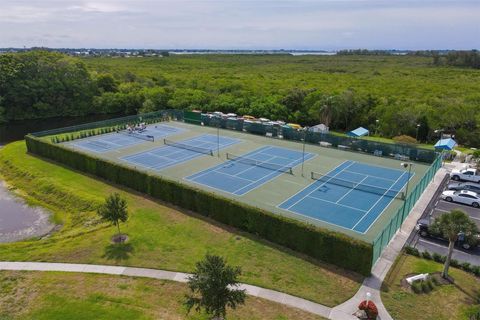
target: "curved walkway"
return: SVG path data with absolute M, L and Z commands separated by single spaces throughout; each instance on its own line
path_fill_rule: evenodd
M 60 263 L 32 262 L 0 262 L 0 270 L 45 271 L 72 272 L 91 273 L 143 277 L 181 282 L 187 282 L 187 278 L 189 274 L 185 273 L 165 271 L 161 270 L 143 268 L 99 265 Z M 246 284 L 243 284 L 239 287 L 246 290 L 249 295 L 262 298 L 299 309 L 328 318 L 331 312 L 331 308 L 303 299 L 289 295 L 284 293 Z
M 372 294 L 371 300 L 377 305 L 379 312 L 379 319 L 384 320 L 393 320 L 381 301 L 380 289 L 383 281 L 416 224 L 438 187 L 442 179 L 447 172 L 445 168 L 441 168 L 420 198 L 399 230 L 385 249 L 372 270 L 372 276 L 365 279 L 362 285 L 355 295 L 345 302 L 333 308 L 280 292 L 242 283 L 240 288 L 246 290 L 247 294 L 296 308 L 334 320 L 341 320 L 358 319 L 352 315 L 357 309 L 359 302 L 365 299 L 368 291 Z M 82 264 L 35 262 L 0 262 L 0 270 L 78 272 L 153 278 L 181 282 L 186 282 L 189 274 L 184 273 L 142 268 L 115 266 Z

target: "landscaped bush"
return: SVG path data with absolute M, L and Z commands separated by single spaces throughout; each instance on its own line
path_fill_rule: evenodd
M 421 283 L 421 288 L 423 293 L 427 293 L 431 292 L 431 288 L 428 283 L 428 281 L 420 281 Z
M 468 272 L 472 272 L 470 263 L 466 262 L 462 262 L 464 263 L 461 263 L 461 269 L 463 269 L 463 270 Z
M 450 264 L 451 266 L 456 268 L 460 268 L 461 266 L 459 261 L 455 259 L 451 259 Z
M 426 281 L 425 281 L 427 285 L 430 290 L 430 291 L 434 289 L 435 285 L 435 284 L 432 280 L 433 277 L 429 276 Z
M 198 213 L 220 222 L 262 237 L 267 240 L 289 248 L 319 260 L 366 275 L 371 273 L 373 250 L 372 245 L 349 237 L 339 233 L 305 224 L 296 220 L 290 219 L 223 197 L 183 184 L 139 171 L 110 161 L 74 151 L 33 136 L 27 136 L 26 140 L 28 151 L 59 162 L 86 173 L 94 175 L 114 183 L 122 185 L 164 201 Z
M 434 261 L 441 263 L 444 263 L 446 259 L 446 257 L 441 255 L 437 253 L 433 253 L 432 257 Z
M 419 294 L 419 293 L 423 292 L 422 287 L 422 281 L 418 280 L 416 281 L 414 281 L 411 285 L 411 287 L 414 292 L 415 293 Z
M 471 268 L 471 272 L 477 276 L 478 277 L 480 277 L 480 266 L 472 266 Z
M 432 260 L 432 256 L 431 255 L 428 251 L 423 251 L 425 252 L 421 252 L 423 253 L 421 254 L 423 258 L 428 260 Z
M 443 256 L 437 253 L 433 253 L 430 258 L 428 258 L 429 254 L 425 254 L 429 252 L 422 252 L 421 255 L 416 248 L 407 245 L 404 249 L 406 254 L 408 254 L 430 260 L 432 259 L 439 263 L 444 263 L 446 259 L 446 256 Z M 472 265 L 467 262 L 460 263 L 457 259 L 451 259 L 450 265 L 451 267 L 460 268 L 465 271 L 473 274 L 478 277 L 480 277 L 480 266 Z M 437 280 L 432 277 L 431 280 Z
M 405 248 L 405 252 L 408 254 L 419 257 L 420 256 L 420 252 L 415 248 L 410 246 L 406 246 Z

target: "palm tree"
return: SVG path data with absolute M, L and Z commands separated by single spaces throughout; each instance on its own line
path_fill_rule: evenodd
M 225 260 L 221 257 L 207 254 L 204 259 L 196 264 L 196 269 L 192 276 L 188 277 L 188 283 L 191 293 L 186 296 L 185 304 L 189 312 L 193 307 L 197 311 L 203 310 L 214 319 L 224 319 L 227 307 L 234 309 L 239 305 L 244 304 L 246 296 L 245 290 L 236 289 L 239 284 L 237 279 L 241 273 L 240 267 L 232 267 L 227 265 Z
M 112 225 L 117 226 L 118 232 L 117 239 L 121 242 L 123 242 L 123 238 L 120 231 L 120 222 L 125 222 L 128 218 L 128 213 L 127 204 L 126 200 L 121 197 L 118 193 L 114 193 L 105 199 L 105 203 L 98 209 L 98 213 L 102 219 L 107 221 L 111 223 Z
M 325 124 L 327 127 L 330 126 L 332 119 L 335 116 L 336 112 L 336 96 L 323 96 L 322 98 L 316 101 L 313 105 L 313 109 L 317 111 L 318 113 L 318 119 L 319 119 L 321 123 Z
M 444 266 L 442 277 L 447 278 L 448 276 L 448 272 L 453 251 L 455 242 L 458 240 L 460 234 L 463 234 L 467 237 L 471 236 L 478 233 L 478 229 L 476 225 L 470 218 L 466 213 L 458 209 L 455 209 L 450 212 L 442 215 L 436 218 L 432 226 L 433 228 L 437 228 L 445 238 L 449 240 L 449 244 L 447 257 Z

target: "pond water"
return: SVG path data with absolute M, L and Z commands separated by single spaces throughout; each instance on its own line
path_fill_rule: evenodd
M 49 222 L 49 213 L 41 208 L 28 206 L 20 199 L 13 196 L 4 183 L 0 182 L 0 242 L 11 242 L 33 237 L 43 236 L 48 233 L 54 228 L 53 224 Z
M 29 238 L 42 236 L 48 233 L 54 228 L 53 224 L 49 222 L 49 213 L 45 210 L 41 208 L 29 206 L 20 199 L 12 195 L 4 183 L 0 179 L 0 242 L 11 242 Z M 95 115 L 90 116 L 71 118 L 56 118 L 10 122 L 4 125 L 0 125 L 0 152 L 2 152 L 2 145 L 15 141 L 23 139 L 26 134 L 39 131 L 52 129 L 118 117 L 118 115 Z

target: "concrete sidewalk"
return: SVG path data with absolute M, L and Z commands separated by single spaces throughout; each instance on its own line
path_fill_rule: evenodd
M 358 319 L 352 315 L 356 311 L 359 304 L 362 300 L 365 300 L 367 292 L 371 292 L 371 300 L 377 305 L 379 312 L 379 318 L 383 320 L 389 320 L 393 319 L 385 308 L 381 300 L 380 290 L 382 283 L 386 276 L 406 242 L 410 234 L 415 227 L 417 221 L 427 207 L 431 199 L 440 185 L 444 176 L 448 171 L 444 168 L 440 168 L 437 172 L 432 181 L 427 187 L 403 223 L 401 227 L 394 236 L 384 250 L 379 259 L 373 267 L 371 276 L 365 279 L 358 292 L 353 297 L 342 304 L 332 308 L 329 318 L 333 320 L 339 320 Z
M 189 274 L 184 273 L 142 268 L 114 266 L 82 264 L 58 263 L 32 262 L 0 262 L 0 270 L 43 271 L 72 272 L 91 273 L 151 278 L 181 282 L 186 282 Z M 280 292 L 246 284 L 243 284 L 239 287 L 246 290 L 247 294 L 299 309 L 328 318 L 331 308 L 300 298 Z
M 387 274 L 415 226 L 417 221 L 420 217 L 438 188 L 443 178 L 447 172 L 447 168 L 441 168 L 436 174 L 433 180 L 428 186 L 398 231 L 384 250 L 381 256 L 372 269 L 372 275 L 364 280 L 363 284 L 354 296 L 345 302 L 333 308 L 280 292 L 251 285 L 244 284 L 240 285 L 249 295 L 261 298 L 306 311 L 327 318 L 335 320 L 341 320 L 358 319 L 351 314 L 357 311 L 358 304 L 366 298 L 367 292 L 371 293 L 371 299 L 378 307 L 380 319 L 385 320 L 392 319 L 382 302 L 380 292 L 381 285 Z M 189 274 L 177 272 L 143 268 L 115 266 L 82 264 L 35 262 L 0 262 L 0 270 L 48 271 L 93 273 L 153 278 L 181 282 L 186 282 Z

